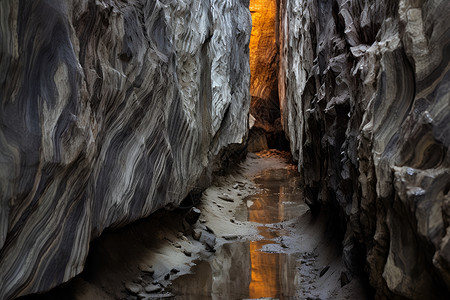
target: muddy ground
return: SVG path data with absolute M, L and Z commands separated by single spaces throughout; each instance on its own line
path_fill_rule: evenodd
M 351 276 L 342 263 L 338 242 L 328 228 L 324 216 L 313 217 L 301 198 L 301 188 L 295 184 L 298 177 L 295 166 L 289 163 L 288 154 L 275 151 L 268 151 L 256 154 L 249 154 L 246 160 L 228 175 L 216 178 L 214 184 L 203 192 L 201 198 L 194 203 L 200 214 L 198 220 L 192 225 L 197 216 L 190 206 L 172 211 L 162 210 L 145 219 L 114 232 L 108 232 L 92 243 L 84 272 L 68 283 L 45 294 L 28 296 L 22 299 L 156 299 L 160 298 L 185 299 L 244 299 L 248 298 L 289 299 L 368 299 L 360 280 Z M 265 187 L 271 185 L 273 174 L 289 174 L 287 181 L 277 192 L 277 187 Z M 278 197 L 272 206 L 270 197 Z M 265 194 L 268 198 L 261 202 Z

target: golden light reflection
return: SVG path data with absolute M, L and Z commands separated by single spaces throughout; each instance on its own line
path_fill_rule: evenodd
M 250 242 L 251 270 L 251 281 L 249 287 L 249 294 L 250 298 L 272 297 L 277 297 L 280 293 L 280 289 L 283 284 L 280 280 L 280 268 L 282 264 L 280 260 L 280 255 L 276 254 L 267 253 L 259 251 L 261 247 L 271 242 L 263 240 Z M 274 201 L 273 197 L 274 193 L 262 193 L 260 197 L 254 201 L 253 205 L 249 209 L 249 221 L 268 224 L 283 221 L 284 217 L 284 210 L 282 205 L 284 194 L 284 187 L 280 187 L 279 194 L 279 199 L 276 211 L 268 207 Z M 260 227 L 260 233 L 264 238 L 269 239 L 275 238 L 278 235 L 264 227 Z

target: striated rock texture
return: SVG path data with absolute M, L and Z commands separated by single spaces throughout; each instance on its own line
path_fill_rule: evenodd
M 250 11 L 252 15 L 252 31 L 250 45 L 250 60 L 251 80 L 250 85 L 251 103 L 250 112 L 255 119 L 255 125 L 250 132 L 249 151 L 257 151 L 269 148 L 283 148 L 283 143 L 287 144 L 281 124 L 279 100 L 278 95 L 279 48 L 277 43 L 278 39 L 278 0 L 250 0 Z M 266 147 L 262 146 L 266 142 Z
M 251 26 L 251 18 L 246 0 L 188 0 L 181 1 L 105 0 L 54 1 L 50 0 L 23 1 L 1 1 L 0 20 L 0 234 L 0 299 L 10 299 L 25 294 L 47 290 L 81 272 L 91 241 L 107 228 L 116 228 L 148 215 L 157 209 L 172 203 L 176 205 L 191 191 L 202 187 L 215 167 L 217 160 L 229 145 L 244 142 L 247 132 L 247 115 L 250 103 L 248 49 Z
M 289 136 L 292 151 L 302 173 L 308 202 L 312 208 L 327 207 L 338 216 L 345 232 L 344 245 L 344 259 L 352 269 L 358 266 L 358 260 L 365 269 L 378 299 L 431 299 L 448 298 L 450 294 L 450 76 L 449 70 L 450 50 L 450 2 L 446 0 L 382 0 L 378 1 L 346 0 L 322 1 L 282 0 L 280 15 L 281 36 L 279 89 L 284 128 Z
M 251 40 L 249 45 L 250 57 L 251 83 L 250 88 L 251 96 L 265 100 L 273 99 L 277 100 L 275 107 L 278 107 L 278 88 L 277 83 L 278 59 L 277 34 L 277 0 L 250 0 L 249 7 L 252 17 L 252 25 Z

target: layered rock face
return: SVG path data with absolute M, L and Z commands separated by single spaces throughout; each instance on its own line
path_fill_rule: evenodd
M 249 46 L 250 54 L 251 82 L 250 89 L 252 97 L 256 97 L 265 100 L 278 98 L 277 74 L 278 70 L 277 25 L 277 0 L 250 0 L 249 7 L 252 17 L 252 27 L 251 40 Z
M 357 267 L 358 254 L 364 254 L 361 260 L 379 299 L 390 298 L 436 299 L 448 297 L 450 289 L 450 156 L 450 75 L 449 71 L 450 47 L 450 2 L 445 0 L 322 1 L 282 0 L 281 5 L 281 48 L 280 96 L 284 127 L 290 138 L 292 152 L 297 160 L 307 192 L 307 200 L 312 208 L 327 207 L 337 214 L 345 231 L 344 258 L 351 268 Z
M 214 169 L 217 160 L 229 145 L 244 142 L 247 132 L 247 114 L 250 106 L 248 48 L 251 29 L 251 18 L 246 0 L 126 1 L 96 1 L 92 0 L 62 1 L 39 0 L 35 1 L 2 1 L 0 13 L 0 77 L 0 299 L 10 299 L 22 295 L 46 290 L 70 279 L 81 271 L 89 248 L 89 242 L 107 228 L 116 228 L 143 217 L 168 204 L 178 204 L 192 189 L 201 189 Z
M 252 31 L 250 45 L 250 58 L 251 80 L 250 86 L 251 102 L 250 112 L 255 119 L 255 124 L 250 133 L 249 151 L 258 151 L 269 148 L 276 148 L 281 142 L 285 140 L 281 123 L 278 93 L 279 48 L 277 43 L 278 39 L 278 0 L 251 0 L 249 9 L 252 15 Z

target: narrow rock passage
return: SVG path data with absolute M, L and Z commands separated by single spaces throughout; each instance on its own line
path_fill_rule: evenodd
M 238 222 L 249 222 L 248 225 L 258 229 L 257 235 L 247 236 L 243 235 L 226 244 L 218 250 L 216 255 L 208 260 L 198 262 L 199 266 L 194 268 L 194 274 L 182 276 L 173 282 L 174 293 L 182 299 L 198 299 L 202 297 L 206 299 L 233 299 L 271 297 L 282 298 L 295 296 L 297 283 L 296 269 L 297 265 L 296 257 L 291 254 L 289 240 L 295 232 L 291 222 L 305 213 L 307 208 L 301 198 L 300 190 L 297 184 L 298 174 L 293 166 L 280 164 L 280 161 L 265 159 L 264 163 L 273 164 L 260 168 L 261 158 L 254 157 L 247 160 L 247 168 L 242 174 L 247 176 L 256 171 L 256 174 L 250 177 L 256 185 L 256 193 L 245 198 L 234 213 Z M 208 283 L 202 290 L 192 282 Z
M 273 150 L 250 155 L 242 166 L 241 175 L 255 183 L 255 193 L 245 197 L 234 212 L 235 222 L 242 222 L 247 227 L 255 227 L 258 234 L 237 234 L 234 240 L 223 245 L 213 257 L 197 262 L 191 274 L 181 276 L 172 283 L 172 292 L 176 295 L 176 299 L 278 299 L 367 299 L 362 283 L 356 278 L 352 280 L 342 264 L 337 245 L 338 241 L 327 228 L 325 215 L 313 218 L 302 196 L 302 190 L 298 183 L 300 178 L 295 166 L 290 164 L 282 153 Z M 207 192 L 229 190 L 229 185 L 210 187 Z
M 203 192 L 200 202 L 196 204 L 201 213 L 197 222 L 192 226 L 187 223 L 186 210 L 160 211 L 147 218 L 115 232 L 110 232 L 94 242 L 83 273 L 67 284 L 43 295 L 31 295 L 22 299 L 147 299 L 167 298 L 178 299 L 255 299 L 262 298 L 285 299 L 321 299 L 338 298 L 364 299 L 363 290 L 359 281 L 348 277 L 344 270 L 335 239 L 326 233 L 325 217 L 313 218 L 303 200 L 296 166 L 288 164 L 285 153 L 277 151 L 268 151 L 257 154 L 248 154 L 247 159 L 228 175 L 217 178 L 214 184 Z
M 247 298 L 364 298 L 358 276 L 370 283 L 372 299 L 450 299 L 450 0 L 320 0 L 187 0 L 183 1 L 11 0 L 0 2 L 0 300 L 14 300 L 22 296 L 58 289 L 34 299 L 141 299 L 166 297 Z M 212 179 L 229 166 L 233 158 L 272 148 L 290 151 L 300 175 L 272 151 L 251 156 L 229 176 Z M 178 278 L 185 278 L 192 291 L 177 288 Z M 276 187 L 280 173 L 289 177 Z M 304 194 L 290 187 L 291 179 Z M 204 277 L 186 277 L 190 271 Z

